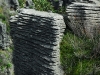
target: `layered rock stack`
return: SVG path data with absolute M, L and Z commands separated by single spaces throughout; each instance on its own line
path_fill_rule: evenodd
M 15 75 L 63 75 L 63 73 L 60 66 L 60 55 L 59 44 L 61 40 L 65 27 L 65 24 L 63 20 L 63 17 L 60 15 L 53 13 L 42 12 L 31 9 L 22 9 L 20 13 L 20 14 L 17 15 L 11 18 L 10 23 L 11 31 L 11 35 L 13 40 L 14 46 L 13 58 L 13 62 L 15 67 Z
M 10 40 L 8 39 L 10 39 L 6 32 L 6 25 L 4 23 L 0 22 L 0 49 L 6 49 L 10 44 Z
M 85 35 L 91 38 L 92 38 L 99 35 L 100 33 L 100 6 L 95 4 L 87 3 L 80 3 L 76 2 L 78 3 L 74 3 L 70 5 L 67 7 L 67 11 L 66 11 L 68 15 L 68 19 L 70 19 L 68 21 L 69 25 L 68 23 L 69 27 L 73 30 L 73 32 L 79 36 L 84 36 Z

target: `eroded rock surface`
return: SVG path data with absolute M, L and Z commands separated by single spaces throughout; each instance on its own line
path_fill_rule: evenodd
M 80 2 L 91 3 L 98 4 L 99 6 L 100 2 L 97 0 L 48 0 L 50 3 L 51 1 L 51 3 L 56 11 L 57 9 L 58 11 L 59 7 L 64 7 L 67 8 L 65 7 L 73 3 L 74 2 Z
M 6 25 L 4 23 L 0 22 L 0 48 L 2 49 L 6 49 L 10 44 L 10 39 L 6 32 Z
M 26 3 L 26 7 L 31 8 L 35 7 L 32 5 L 34 5 L 32 0 L 26 0 L 25 5 Z
M 10 9 L 12 9 L 12 7 L 15 11 L 18 7 L 19 9 L 19 4 L 18 0 L 0 0 L 0 7 L 1 5 L 5 5 Z
M 67 7 L 67 11 L 65 12 L 67 12 L 69 21 L 68 22 L 69 27 L 73 30 L 74 33 L 80 36 L 86 35 L 87 36 L 91 38 L 92 38 L 99 35 L 100 33 L 100 6 L 95 4 L 87 3 L 89 4 L 84 3 L 80 3 L 76 2 L 78 3 L 74 3 Z
M 60 52 L 59 47 L 60 49 L 59 43 L 61 42 L 61 38 L 62 38 L 65 27 L 65 22 L 64 24 L 63 17 L 61 15 L 53 13 L 43 12 L 38 11 L 31 9 L 22 9 L 20 13 L 14 17 L 11 18 L 10 23 L 11 30 L 11 34 L 13 41 L 14 45 L 13 60 L 15 72 L 15 75 L 63 75 L 63 72 L 60 65 Z

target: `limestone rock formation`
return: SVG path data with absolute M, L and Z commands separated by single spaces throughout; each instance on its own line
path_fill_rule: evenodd
M 100 6 L 95 4 L 87 3 L 89 4 L 84 3 L 80 3 L 76 2 L 78 3 L 74 3 L 70 5 L 67 7 L 67 11 L 66 11 L 68 15 L 68 20 L 69 18 L 68 23 L 69 27 L 73 30 L 74 33 L 80 36 L 86 35 L 87 36 L 91 38 L 95 37 L 93 36 L 98 36 L 99 33 L 100 35 Z
M 60 6 L 61 7 L 65 7 L 73 3 L 74 2 L 80 2 L 91 3 L 98 4 L 99 6 L 100 2 L 100 1 L 96 0 L 48 0 L 50 3 L 51 1 L 51 3 L 54 7 L 54 9 L 58 10 Z
M 14 45 L 13 60 L 15 72 L 15 75 L 63 75 L 63 71 L 61 70 L 60 63 L 60 52 L 59 47 L 60 49 L 59 43 L 61 42 L 61 38 L 62 38 L 65 27 L 65 22 L 64 24 L 63 17 L 61 15 L 53 13 L 43 12 L 38 11 L 31 9 L 22 9 L 20 13 L 17 15 L 13 17 L 11 17 L 10 24 L 11 30 L 11 34 L 13 41 Z
M 25 4 L 26 2 L 26 7 L 30 8 L 31 7 L 35 7 L 32 5 L 34 5 L 32 0 L 26 0 Z
M 4 4 L 9 8 L 13 8 L 15 11 L 19 6 L 19 4 L 18 0 L 0 0 L 0 5 L 4 5 Z
M 0 48 L 2 49 L 6 49 L 10 44 L 9 37 L 6 32 L 6 25 L 1 22 L 0 23 Z

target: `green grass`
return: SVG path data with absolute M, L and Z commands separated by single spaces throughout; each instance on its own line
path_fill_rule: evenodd
M 35 8 L 36 10 L 45 11 L 50 11 L 48 10 L 53 11 L 53 8 L 51 4 L 49 4 L 51 3 L 46 0 L 33 0 L 34 4 L 35 4 Z
M 53 6 L 51 4 L 48 0 L 33 0 L 33 1 L 35 5 L 35 9 L 41 11 L 50 11 L 56 13 L 60 13 L 61 14 L 65 13 L 65 11 L 64 7 L 60 7 L 58 10 L 54 10 Z M 57 1 L 59 0 L 54 0 Z
M 7 48 L 7 50 L 6 51 L 0 50 L 0 69 L 2 72 L 7 68 L 13 67 L 12 66 L 11 60 L 12 62 L 11 58 L 12 50 L 11 48 Z
M 22 5 L 25 4 L 25 0 L 18 0 L 19 2 L 19 4 L 21 8 L 25 6 Z
M 0 20 L 1 18 L 4 22 L 6 19 L 6 18 L 4 14 L 0 14 Z
M 98 75 L 100 75 L 100 70 L 96 71 L 98 70 L 95 70 L 100 66 L 97 66 L 97 62 L 100 62 L 99 58 L 98 57 L 94 58 L 93 54 L 92 56 L 92 52 L 94 45 L 93 40 L 92 40 L 88 38 L 80 38 L 73 34 L 69 31 L 67 31 L 63 38 L 63 40 L 62 40 L 60 49 L 61 51 L 61 63 L 63 67 L 63 69 L 65 73 L 64 75 L 87 75 L 92 74 L 97 75 L 97 72 L 99 73 Z
M 10 69 L 12 66 L 12 61 L 11 57 L 12 53 L 12 49 L 10 48 L 5 49 L 7 50 L 1 50 L 0 48 L 0 75 L 1 73 L 5 73 L 5 72 L 7 69 L 8 67 Z M 9 33 L 9 29 L 8 31 L 9 27 L 9 11 L 7 7 L 5 6 L 7 5 L 3 5 L 1 6 L 0 7 L 0 18 L 3 23 L 6 24 L 7 28 L 7 32 Z

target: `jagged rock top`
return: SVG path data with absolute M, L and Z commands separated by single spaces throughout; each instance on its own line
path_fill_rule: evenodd
M 62 15 L 60 15 L 56 13 L 47 12 L 43 11 L 37 11 L 33 9 L 21 9 L 20 12 L 22 14 L 35 15 L 37 15 L 43 17 L 53 17 L 53 19 L 57 19 L 56 18 L 62 19 Z

